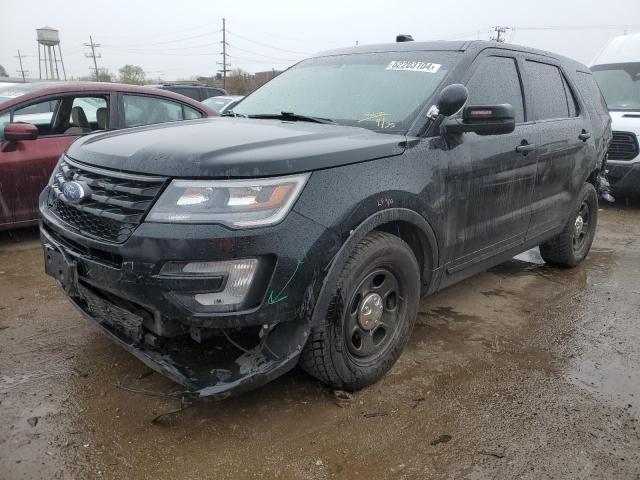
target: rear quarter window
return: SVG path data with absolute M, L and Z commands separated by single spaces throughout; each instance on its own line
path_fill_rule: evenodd
M 576 81 L 577 81 L 583 97 L 589 109 L 593 109 L 594 113 L 607 114 L 608 110 L 607 104 L 603 96 L 595 78 L 592 74 L 580 71 L 578 71 L 576 75 Z

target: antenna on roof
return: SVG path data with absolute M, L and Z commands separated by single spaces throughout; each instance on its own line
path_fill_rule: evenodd
M 401 34 L 396 36 L 396 42 L 407 42 L 414 41 L 412 35 L 405 34 Z

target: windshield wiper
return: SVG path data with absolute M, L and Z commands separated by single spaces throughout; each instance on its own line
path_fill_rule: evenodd
M 293 112 L 287 112 L 283 111 L 279 114 L 260 114 L 248 115 L 249 118 L 264 119 L 279 119 L 287 121 L 302 121 L 325 124 L 335 124 L 336 122 L 331 119 L 297 114 Z
M 227 110 L 220 115 L 222 116 L 237 117 L 241 117 L 245 118 L 248 116 L 241 114 L 239 114 L 232 111 L 234 110 Z

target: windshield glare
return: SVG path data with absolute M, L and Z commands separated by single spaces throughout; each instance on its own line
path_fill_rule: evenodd
M 636 111 L 640 110 L 640 62 L 629 63 L 602 65 L 595 66 L 591 68 L 610 110 L 629 110 Z
M 315 58 L 303 61 L 283 73 L 247 97 L 234 109 L 234 113 L 244 115 L 279 114 L 284 111 L 301 115 L 330 119 L 339 124 L 358 126 L 386 133 L 406 132 L 423 104 L 429 99 L 457 60 L 457 52 L 426 52 L 394 52 L 341 55 Z

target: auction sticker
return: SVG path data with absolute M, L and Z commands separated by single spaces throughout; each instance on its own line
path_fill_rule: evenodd
M 436 73 L 440 69 L 441 65 L 435 63 L 415 61 L 392 61 L 386 68 L 386 70 L 406 71 L 410 71 L 430 73 Z

